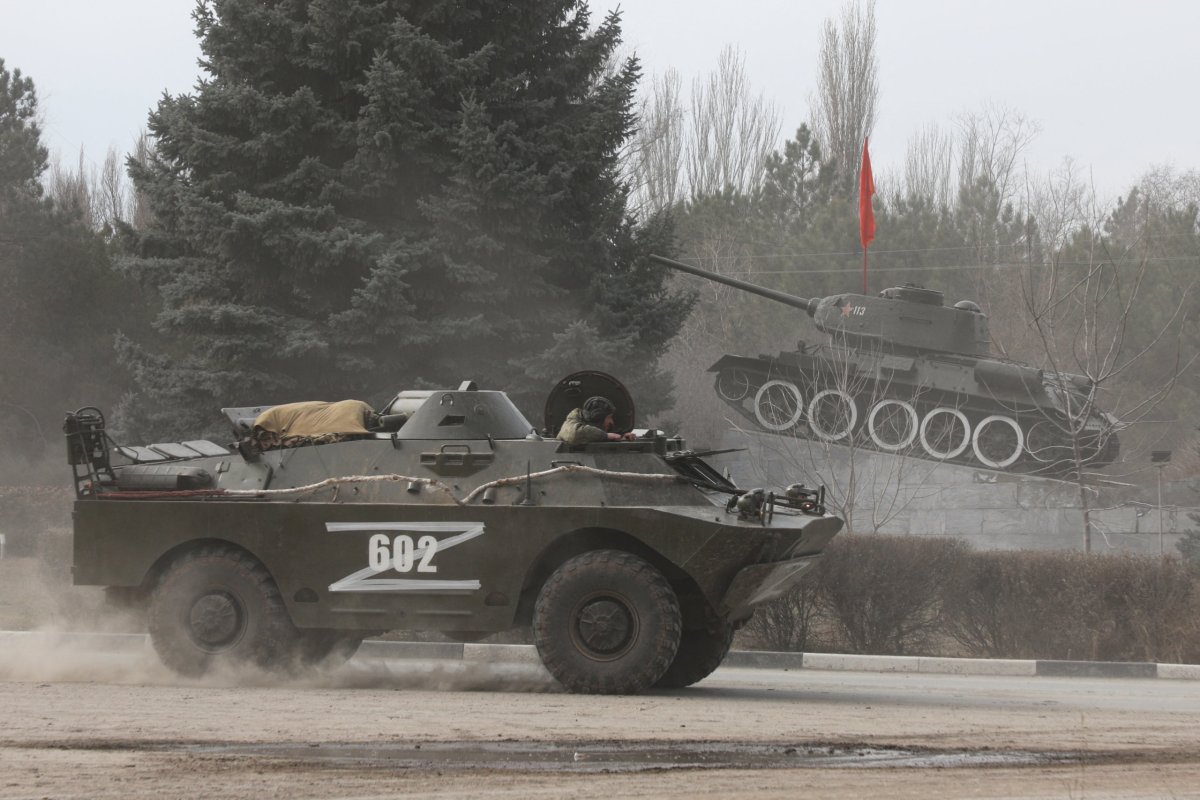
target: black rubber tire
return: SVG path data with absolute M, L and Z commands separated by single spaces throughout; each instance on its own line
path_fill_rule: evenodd
M 547 670 L 570 692 L 602 694 L 633 694 L 651 687 L 668 669 L 679 645 L 681 633 L 680 605 L 673 588 L 658 570 L 639 556 L 616 550 L 598 550 L 579 555 L 562 564 L 545 583 L 540 592 L 533 612 L 534 643 Z
M 163 573 L 152 595 L 148 620 L 151 641 L 162 662 L 178 674 L 194 677 L 203 675 L 216 667 L 252 665 L 262 668 L 292 669 L 302 644 L 302 636 L 292 623 L 275 582 L 266 568 L 249 554 L 233 548 L 216 546 L 197 549 L 181 556 Z
M 705 678 L 718 668 L 730 650 L 734 633 L 733 627 L 727 623 L 714 621 L 708 628 L 683 631 L 678 650 L 666 673 L 654 684 L 655 688 L 672 689 L 685 688 Z

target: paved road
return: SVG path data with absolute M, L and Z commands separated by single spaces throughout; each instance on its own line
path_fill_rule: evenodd
M 1088 714 L 1103 711 L 1121 711 L 1192 715 L 1197 725 L 1195 740 L 1200 747 L 1200 683 L 1188 680 L 1065 678 L 907 674 L 806 670 L 789 672 L 753 669 L 721 669 L 702 685 L 706 689 L 749 699 L 765 697 L 851 706 L 871 701 L 891 706 L 960 707 L 975 709 L 1052 709 Z
M 800 670 L 723 669 L 691 690 L 625 698 L 565 695 L 536 665 L 358 659 L 321 680 L 283 685 L 262 677 L 230 676 L 205 682 L 181 681 L 163 670 L 148 653 L 90 653 L 44 647 L 0 654 L 0 798 L 53 797 L 382 797 L 397 796 L 477 797 L 644 796 L 689 798 L 830 797 L 1200 797 L 1200 681 L 939 675 Z

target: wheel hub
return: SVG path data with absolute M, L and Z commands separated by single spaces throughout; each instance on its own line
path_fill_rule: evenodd
M 189 617 L 189 630 L 194 641 L 206 649 L 220 648 L 233 642 L 240 635 L 243 624 L 239 606 L 232 597 L 224 593 L 211 593 L 201 597 L 193 604 Z
M 636 621 L 628 607 L 614 598 L 602 598 L 585 603 L 578 612 L 576 629 L 579 642 L 592 654 L 603 657 L 611 657 L 619 654 L 629 646 L 636 632 Z

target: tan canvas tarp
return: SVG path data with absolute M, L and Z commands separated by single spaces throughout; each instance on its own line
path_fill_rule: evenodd
M 328 439 L 332 437 L 368 433 L 366 424 L 373 411 L 366 402 L 355 400 L 344 400 L 335 402 L 312 401 L 292 403 L 275 406 L 265 411 L 256 418 L 254 425 L 255 438 L 267 446 L 276 446 L 294 437 L 300 439 Z

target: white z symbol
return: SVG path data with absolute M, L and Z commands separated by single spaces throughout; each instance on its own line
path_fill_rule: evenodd
M 417 561 L 417 572 L 436 572 L 437 568 L 429 562 L 435 552 L 441 552 L 483 535 L 486 530 L 481 522 L 366 522 L 362 523 L 325 523 L 330 533 L 351 532 L 386 531 L 394 535 L 391 549 L 387 545 L 389 537 L 377 533 L 370 538 L 368 549 L 368 566 L 328 586 L 329 592 L 399 592 L 449 594 L 467 593 L 481 588 L 480 580 L 395 579 L 372 578 L 381 572 L 391 569 L 407 573 Z M 441 540 L 432 535 L 420 537 L 414 549 L 412 533 L 421 534 L 452 533 L 456 534 Z

